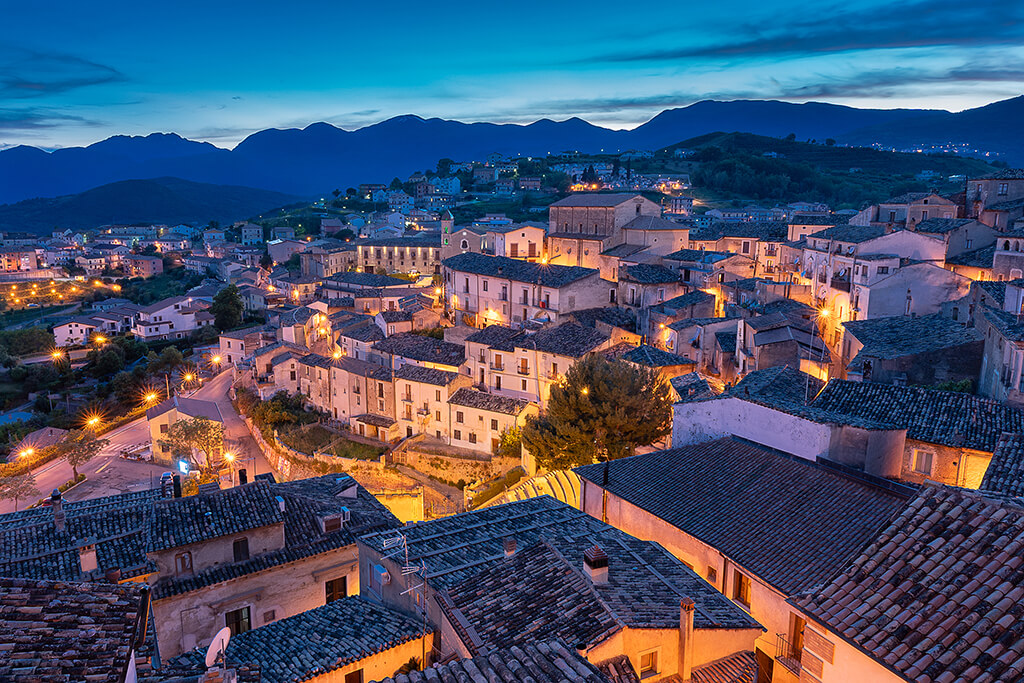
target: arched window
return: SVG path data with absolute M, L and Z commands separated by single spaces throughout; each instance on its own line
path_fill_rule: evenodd
M 1003 250 L 1005 251 L 1009 251 L 1010 249 L 1010 244 L 1008 240 L 1006 241 L 1004 241 Z
M 461 242 L 461 248 L 464 249 L 468 249 L 469 245 L 467 240 L 463 239 Z

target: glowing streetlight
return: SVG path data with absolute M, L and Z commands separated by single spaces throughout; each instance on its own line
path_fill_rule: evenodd
M 829 310 L 824 308 L 819 310 L 819 317 L 827 319 L 830 315 L 831 314 Z
M 95 342 L 101 344 L 105 343 L 107 340 L 106 336 L 101 335 L 97 335 L 93 338 Z
M 231 463 L 235 460 L 235 455 L 231 452 L 229 451 L 224 453 L 223 457 L 226 462 Z
M 64 352 L 59 349 L 56 349 L 50 353 L 51 357 L 54 361 L 54 362 L 58 362 L 64 358 Z
M 219 365 L 222 361 L 222 360 L 221 356 L 217 355 L 216 355 L 211 358 L 211 362 L 216 365 Z
M 584 395 L 588 395 L 589 394 L 589 390 L 587 387 L 583 387 L 580 392 Z
M 193 381 L 194 377 L 193 373 L 189 372 L 189 373 L 184 374 L 183 378 L 185 382 L 189 382 Z
M 158 396 L 155 392 L 150 392 L 144 396 L 144 400 L 148 403 L 152 403 L 153 401 L 157 400 Z
M 342 355 L 342 354 L 340 350 L 335 350 L 332 355 L 334 359 L 340 359 Z
M 19 454 L 20 457 L 28 457 L 34 454 L 34 448 L 28 447 L 21 451 Z
M 91 416 L 86 421 L 86 425 L 89 427 L 94 428 L 99 425 L 101 421 L 98 416 Z
M 442 293 L 442 288 L 440 287 L 436 287 L 434 291 L 434 293 L 435 295 L 440 296 Z

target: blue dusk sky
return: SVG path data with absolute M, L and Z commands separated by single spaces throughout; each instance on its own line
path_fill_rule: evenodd
M 867 107 L 923 107 L 959 110 L 1024 93 L 1024 3 L 1019 0 L 821 0 L 740 0 L 630 4 L 621 2 L 406 2 L 178 0 L 174 2 L 33 2 L 2 0 L 0 7 L 0 148 L 21 144 L 52 148 L 90 143 L 115 134 L 173 132 L 229 148 L 250 133 L 267 127 L 301 127 L 320 120 L 350 129 L 406 113 L 471 121 L 520 122 L 576 116 L 612 128 L 635 127 L 662 110 L 706 99 L 774 98 L 797 102 L 814 100 Z

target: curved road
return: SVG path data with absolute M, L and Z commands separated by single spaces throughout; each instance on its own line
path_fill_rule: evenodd
M 86 475 L 87 480 L 65 494 L 65 498 L 72 501 L 151 488 L 168 468 L 150 463 L 124 460 L 117 454 L 127 447 L 150 443 L 150 435 L 147 421 L 143 417 L 102 435 L 111 442 L 101 453 L 79 470 Z M 226 370 L 204 382 L 203 387 L 187 395 L 194 398 L 217 402 L 225 421 L 225 438 L 228 446 L 239 454 L 238 467 L 247 468 L 250 480 L 257 474 L 271 471 L 240 417 L 235 411 L 227 394 L 231 381 L 232 371 Z M 41 497 L 46 496 L 54 489 L 72 478 L 72 468 L 62 459 L 49 462 L 33 471 Z M 13 512 L 15 508 L 13 501 L 0 501 L 0 513 Z M 19 510 L 30 501 L 19 501 Z

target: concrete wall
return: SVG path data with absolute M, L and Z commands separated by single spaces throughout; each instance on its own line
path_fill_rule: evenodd
M 428 665 L 423 663 L 424 658 L 430 663 L 434 634 L 427 634 L 344 666 L 329 672 L 303 679 L 310 683 L 346 683 L 346 676 L 359 671 L 363 672 L 361 680 L 367 683 L 393 677 L 397 670 L 414 658 L 424 667 Z
M 672 447 L 702 443 L 723 437 L 733 435 L 810 460 L 827 455 L 832 437 L 832 427 L 814 422 L 737 398 L 731 397 L 711 400 L 674 404 Z
M 360 590 L 358 555 L 353 545 L 258 572 L 179 595 L 152 600 L 152 608 L 161 658 L 168 659 L 196 647 L 208 646 L 216 632 L 225 626 L 225 613 L 248 606 L 253 628 L 321 606 L 326 604 L 326 581 L 346 577 L 348 594 L 358 594 Z

